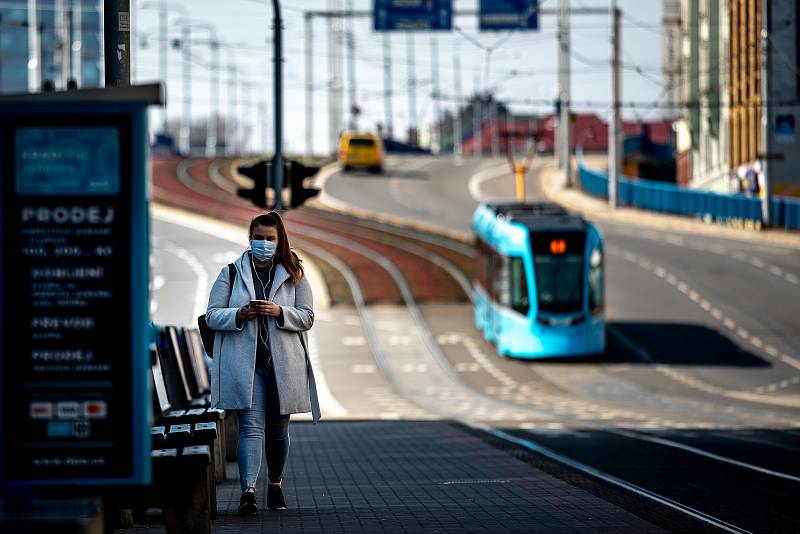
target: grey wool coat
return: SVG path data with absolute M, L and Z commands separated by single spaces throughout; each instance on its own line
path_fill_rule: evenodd
M 237 309 L 256 297 L 253 281 L 250 252 L 246 251 L 235 261 L 236 275 L 232 289 L 229 291 L 229 273 L 227 265 L 222 269 L 211 290 L 206 315 L 207 325 L 216 331 L 213 363 L 211 367 L 212 406 L 222 409 L 243 409 L 251 407 L 257 342 L 257 321 L 251 319 L 238 328 L 235 320 Z M 303 413 L 311 411 L 315 422 L 319 420 L 320 414 L 313 372 L 308 356 L 307 331 L 312 327 L 314 319 L 311 287 L 305 276 L 294 285 L 287 270 L 280 262 L 275 268 L 275 277 L 268 299 L 282 307 L 283 322 L 279 325 L 276 317 L 268 317 L 269 340 L 279 397 L 281 414 Z

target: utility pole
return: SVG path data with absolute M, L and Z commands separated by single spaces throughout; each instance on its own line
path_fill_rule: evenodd
M 433 123 L 431 145 L 432 153 L 437 154 L 441 151 L 442 131 L 440 101 L 439 68 L 438 37 L 432 32 L 430 36 L 431 56 L 431 70 L 433 111 Z
M 417 116 L 417 104 L 416 99 L 417 83 L 415 69 L 415 65 L 414 44 L 413 33 L 406 33 L 408 81 L 408 112 L 409 116 L 408 120 L 409 128 L 409 144 L 415 147 L 418 143 L 417 128 L 416 124 Z
M 329 113 L 329 133 L 332 153 L 336 153 L 339 138 L 343 124 L 342 104 L 343 98 L 341 35 L 342 37 L 341 22 L 338 18 L 328 16 L 328 45 Z M 329 11 L 337 11 L 340 7 L 340 0 L 327 0 Z
M 240 121 L 241 126 L 239 134 L 239 145 L 243 154 L 248 154 L 252 147 L 251 142 L 254 132 L 254 126 L 251 120 L 254 111 L 252 94 L 253 84 L 246 82 L 242 84 L 241 94 L 242 92 L 241 115 Z
M 269 144 L 269 135 L 268 133 L 269 129 L 267 125 L 268 123 L 268 107 L 266 102 L 260 101 L 258 104 L 258 116 L 262 118 L 260 131 L 261 135 L 261 151 L 266 151 Z
M 28 89 L 30 93 L 39 92 L 41 89 L 41 57 L 40 38 L 38 17 L 37 0 L 27 0 L 28 22 L 28 48 L 29 52 L 28 69 Z
M 211 60 L 211 109 L 208 116 L 206 138 L 206 157 L 216 156 L 218 149 L 218 134 L 220 111 L 220 73 L 219 52 L 220 44 L 214 31 L 210 42 Z
M 71 36 L 70 40 L 71 45 L 72 58 L 70 63 L 72 72 L 70 78 L 76 81 L 78 87 L 82 87 L 82 51 L 83 47 L 82 36 L 82 22 L 83 8 L 81 2 L 76 2 L 70 7 L 71 13 L 70 20 Z
M 498 104 L 493 90 L 491 96 L 490 120 L 491 128 L 491 151 L 493 157 L 499 157 L 499 121 Z
M 231 62 L 228 66 L 228 113 L 226 119 L 225 137 L 226 147 L 226 152 L 230 155 L 237 155 L 239 150 L 237 145 L 238 137 L 238 114 L 237 110 L 238 88 L 238 83 L 235 63 Z
M 105 87 L 130 85 L 130 0 L 104 0 L 104 43 L 105 65 Z
M 770 1 L 763 0 L 761 18 L 762 22 L 761 37 L 761 81 L 762 103 L 761 133 L 762 139 L 761 178 L 760 182 L 762 197 L 762 226 L 767 227 L 773 223 L 772 205 L 772 190 L 770 182 L 770 171 L 772 155 L 770 153 L 770 128 L 772 123 L 770 85 L 770 55 L 769 50 L 770 42 L 771 22 Z
M 358 115 L 356 70 L 355 59 L 355 44 L 354 21 L 352 17 L 348 17 L 347 22 L 346 40 L 348 53 L 347 58 L 348 66 L 348 83 L 350 111 L 350 122 L 349 126 L 351 130 L 357 130 Z M 348 12 L 353 12 L 353 0 L 347 0 L 346 7 Z
M 608 152 L 609 180 L 608 184 L 609 204 L 611 209 L 617 208 L 619 176 L 621 172 L 621 132 L 621 94 L 620 25 L 621 13 L 616 4 L 616 0 L 612 0 L 612 33 L 611 37 L 612 51 L 611 61 L 612 77 L 611 93 L 612 97 L 612 116 L 609 122 L 609 148 Z
M 313 102 L 313 55 L 312 51 L 313 43 L 313 19 L 310 12 L 305 12 L 304 17 L 305 43 L 305 113 L 306 123 L 305 127 L 306 141 L 306 159 L 310 162 L 314 154 L 313 145 L 314 134 L 313 127 L 314 123 Z
M 462 134 L 462 123 L 461 119 L 462 107 L 461 70 L 460 65 L 460 60 L 456 44 L 454 41 L 453 49 L 454 85 L 456 100 L 454 119 L 454 156 L 459 158 L 463 155 Z
M 191 151 L 191 128 L 192 124 L 191 107 L 191 50 L 190 46 L 191 34 L 191 29 L 188 19 L 182 24 L 181 31 L 181 47 L 183 59 L 182 64 L 182 118 L 180 128 L 180 145 L 181 149 L 185 154 L 190 155 Z
M 158 25 L 159 39 L 159 59 L 159 76 L 161 83 L 167 85 L 168 69 L 168 60 L 169 42 L 167 24 L 167 19 L 168 15 L 167 8 L 167 0 L 160 0 L 159 5 L 159 21 Z M 165 105 L 160 108 L 161 118 L 161 125 L 162 133 L 166 134 L 168 131 L 168 119 L 167 106 Z
M 392 72 L 391 59 L 390 36 L 388 32 L 384 32 L 382 37 L 383 43 L 383 56 L 384 78 L 384 105 L 386 133 L 388 140 L 393 138 L 393 107 Z
M 571 170 L 571 142 L 570 135 L 571 131 L 570 110 L 570 35 L 569 0 L 559 0 L 559 72 L 558 76 L 559 84 L 559 92 L 560 112 L 558 134 L 558 167 L 564 170 L 564 182 L 566 186 L 570 186 Z
M 275 201 L 274 210 L 282 210 L 283 172 L 282 141 L 282 119 L 283 105 L 282 100 L 283 96 L 282 85 L 282 64 L 283 60 L 282 49 L 282 21 L 279 0 L 273 0 L 274 59 L 274 119 L 275 131 L 273 165 L 272 165 L 275 195 Z
M 475 94 L 475 98 L 473 108 L 473 134 L 474 146 L 473 155 L 480 158 L 483 158 L 483 108 L 482 104 L 483 96 L 479 89 L 479 73 L 476 71 L 473 85 Z
M 56 88 L 66 89 L 70 71 L 70 50 L 71 46 L 69 24 L 66 2 L 66 0 L 55 0 L 54 11 L 56 41 L 54 49 L 57 77 Z

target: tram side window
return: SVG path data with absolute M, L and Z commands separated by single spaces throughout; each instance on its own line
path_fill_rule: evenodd
M 511 301 L 509 261 L 508 257 L 496 254 L 494 258 L 495 262 L 495 292 L 498 303 L 505 307 L 510 307 Z
M 595 247 L 590 256 L 589 285 L 589 307 L 593 316 L 602 312 L 604 308 L 604 292 L 603 253 L 601 247 Z
M 488 295 L 492 296 L 492 287 L 490 275 L 491 270 L 490 266 L 492 251 L 490 247 L 482 239 L 478 239 L 476 244 L 475 269 L 474 276 L 476 280 L 484 289 Z
M 527 315 L 529 308 L 529 296 L 524 264 L 523 259 L 519 257 L 511 257 L 508 263 L 509 269 L 510 291 L 510 307 L 523 315 Z

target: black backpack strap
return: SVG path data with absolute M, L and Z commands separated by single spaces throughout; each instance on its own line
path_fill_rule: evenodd
M 229 276 L 229 301 L 232 293 L 232 287 L 234 283 L 236 276 L 236 268 L 234 264 L 229 262 L 228 266 Z

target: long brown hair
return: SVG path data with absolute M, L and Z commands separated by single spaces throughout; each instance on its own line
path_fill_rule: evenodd
M 276 227 L 278 235 L 278 244 L 274 259 L 283 265 L 290 274 L 293 283 L 298 283 L 303 276 L 304 272 L 301 261 L 294 251 L 291 250 L 287 234 L 281 217 L 277 212 L 273 211 L 265 214 L 259 215 L 251 220 L 248 235 L 248 237 L 252 237 L 253 231 L 256 225 L 261 225 L 267 227 Z

